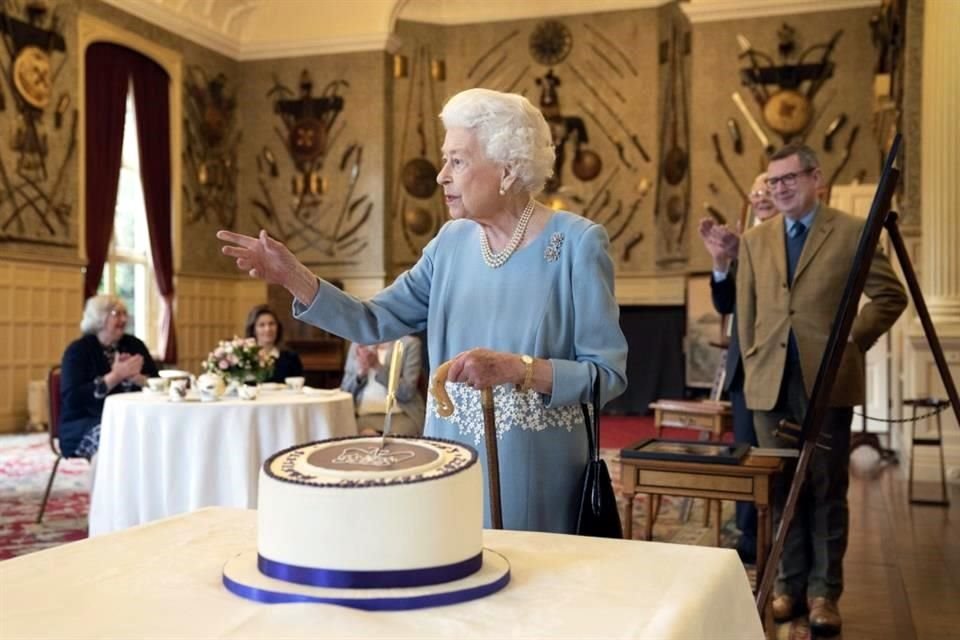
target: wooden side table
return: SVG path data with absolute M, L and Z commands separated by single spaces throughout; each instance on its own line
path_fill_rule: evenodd
M 737 465 L 631 458 L 620 458 L 621 470 L 621 489 L 625 504 L 623 521 L 625 539 L 632 539 L 633 498 L 638 493 L 648 493 L 645 539 L 652 539 L 653 509 L 654 496 L 668 495 L 685 496 L 710 500 L 729 500 L 751 502 L 756 505 L 758 514 L 757 535 L 757 576 L 762 575 L 772 540 L 772 521 L 770 511 L 772 496 L 772 476 L 783 469 L 783 461 L 780 457 L 748 455 Z M 715 524 L 718 532 L 720 518 L 718 513 Z
M 716 439 L 720 438 L 724 432 L 733 431 L 733 416 L 730 402 L 706 400 L 699 401 L 667 400 L 661 399 L 648 405 L 654 412 L 654 424 L 656 431 L 656 437 L 661 437 L 662 427 L 674 427 L 694 429 L 707 432 Z

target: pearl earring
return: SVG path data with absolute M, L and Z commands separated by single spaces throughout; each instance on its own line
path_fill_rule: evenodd
M 505 196 L 505 189 L 501 186 L 499 190 L 499 195 L 503 196 L 504 194 Z

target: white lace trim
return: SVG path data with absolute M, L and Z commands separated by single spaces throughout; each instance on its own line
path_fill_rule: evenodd
M 520 394 L 512 385 L 499 385 L 494 387 L 494 404 L 498 439 L 502 439 L 505 432 L 515 428 L 539 432 L 551 428 L 563 428 L 570 432 L 574 427 L 583 427 L 583 415 L 579 405 L 565 406 L 549 410 L 544 404 L 540 394 L 532 390 Z M 483 414 L 480 397 L 480 392 L 462 383 L 454 383 L 446 382 L 446 389 L 454 405 L 454 412 L 450 417 L 442 419 L 456 425 L 461 435 L 472 436 L 475 444 L 480 445 L 483 440 Z M 436 402 L 432 394 L 428 394 L 428 411 L 440 419 L 436 411 Z

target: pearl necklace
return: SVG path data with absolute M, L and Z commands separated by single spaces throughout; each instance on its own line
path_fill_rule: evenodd
M 525 234 L 526 228 L 531 218 L 534 211 L 534 200 L 530 199 L 524 210 L 508 244 L 501 252 L 495 253 L 491 250 L 485 230 L 481 229 L 481 251 L 483 259 L 486 265 L 493 269 L 500 268 L 510 258 L 513 253 L 519 246 Z

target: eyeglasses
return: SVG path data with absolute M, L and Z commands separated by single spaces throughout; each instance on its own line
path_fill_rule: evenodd
M 129 314 L 126 309 L 113 309 L 109 312 L 111 317 L 118 317 L 122 316 L 125 317 Z
M 796 185 L 799 176 L 808 174 L 814 170 L 814 168 L 808 168 L 798 172 L 791 172 L 777 177 L 767 178 L 765 182 L 769 190 L 775 190 L 778 185 L 782 183 L 786 187 L 792 187 Z
M 749 197 L 753 197 L 760 198 L 765 197 L 769 195 L 769 191 L 766 189 L 757 189 L 749 192 Z

